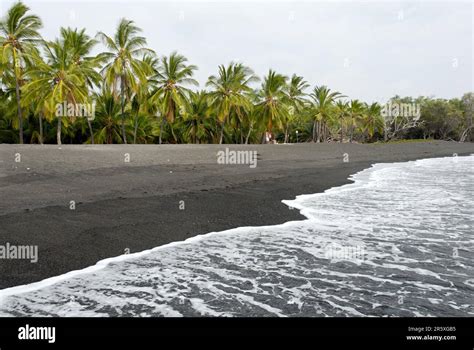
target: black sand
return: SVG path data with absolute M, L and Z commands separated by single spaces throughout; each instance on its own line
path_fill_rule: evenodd
M 200 234 L 242 226 L 271 225 L 304 218 L 295 210 L 291 210 L 280 201 L 302 194 L 314 193 L 349 182 L 348 176 L 375 163 L 403 161 L 442 156 L 465 155 L 474 153 L 474 144 L 465 144 L 442 142 L 360 145 L 346 144 L 250 145 L 167 145 L 61 146 L 0 145 L 0 245 L 38 245 L 40 259 L 37 263 L 21 260 L 0 260 L 0 289 L 37 281 L 92 265 L 101 259 L 121 255 L 127 250 L 133 253 Z M 259 155 L 258 166 L 253 170 L 247 165 L 218 165 L 215 154 L 226 147 L 235 150 L 257 150 Z M 125 153 L 130 154 L 130 163 L 123 162 Z M 70 201 L 76 201 L 76 210 L 70 210 Z M 343 153 L 348 153 L 349 162 L 343 162 Z M 19 153 L 22 162 L 14 162 Z M 184 202 L 184 211 L 179 208 Z

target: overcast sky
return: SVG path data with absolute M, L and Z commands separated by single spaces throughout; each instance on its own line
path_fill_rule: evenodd
M 162 56 L 176 50 L 199 67 L 196 77 L 203 88 L 208 76 L 216 73 L 218 64 L 238 61 L 250 66 L 260 77 L 271 68 L 287 75 L 296 73 L 305 77 L 312 86 L 324 84 L 353 98 L 384 102 L 393 95 L 412 96 L 460 97 L 464 92 L 473 91 L 473 5 L 469 2 L 430 2 L 420 1 L 402 2 L 308 1 L 304 2 L 282 1 L 258 1 L 207 2 L 199 1 L 176 2 L 155 0 L 131 1 L 59 1 L 23 0 L 45 23 L 41 34 L 48 39 L 56 37 L 61 26 L 85 28 L 90 36 L 101 30 L 112 35 L 120 18 L 125 17 L 134 20 L 148 40 L 148 46 Z M 12 0 L 0 0 L 2 17 Z

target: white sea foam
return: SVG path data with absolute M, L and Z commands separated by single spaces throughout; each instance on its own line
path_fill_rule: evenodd
M 183 242 L 177 242 L 139 253 L 104 260 L 89 268 L 28 285 L 0 290 L 0 316 L 193 316 L 200 315 L 223 316 L 351 316 L 374 315 L 417 316 L 474 316 L 474 212 L 474 156 L 466 157 L 428 159 L 403 163 L 379 164 L 351 176 L 354 183 L 331 189 L 319 194 L 303 195 L 284 203 L 300 210 L 308 219 L 274 226 L 246 227 L 194 237 Z

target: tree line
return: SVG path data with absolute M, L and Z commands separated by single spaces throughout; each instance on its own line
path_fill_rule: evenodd
M 101 144 L 124 143 L 235 143 L 243 144 L 273 142 L 372 142 L 399 139 L 438 139 L 464 141 L 473 141 L 472 122 L 474 94 L 470 92 L 450 100 L 425 97 L 416 98 L 395 96 L 387 104 L 367 103 L 346 96 L 325 86 L 312 86 L 302 77 L 295 74 L 287 76 L 271 70 L 261 79 L 248 67 L 238 61 L 219 66 L 216 74 L 209 77 L 203 90 L 194 78 L 197 67 L 175 51 L 167 56 L 159 56 L 147 46 L 147 39 L 141 35 L 141 29 L 132 21 L 122 18 L 113 34 L 99 32 L 93 37 L 88 35 L 85 29 L 60 28 L 59 38 L 48 40 L 41 37 L 42 22 L 24 3 L 16 2 L 0 20 L 0 143 L 78 143 Z M 100 42 L 106 50 L 96 55 L 91 54 Z

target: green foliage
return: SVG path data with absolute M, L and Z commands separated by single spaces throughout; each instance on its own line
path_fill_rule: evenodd
M 199 83 L 193 78 L 197 67 L 176 52 L 160 57 L 148 47 L 140 28 L 131 20 L 121 19 L 112 37 L 100 31 L 95 38 L 88 35 L 85 29 L 60 28 L 59 37 L 53 40 L 45 40 L 37 33 L 43 24 L 22 2 L 16 2 L 0 20 L 0 143 L 52 143 L 56 142 L 109 144 L 130 142 L 141 143 L 260 143 L 268 132 L 279 142 L 375 142 L 405 139 L 438 139 L 462 141 L 474 141 L 473 116 L 474 92 L 450 100 L 421 97 L 416 98 L 395 96 L 388 103 L 395 105 L 416 105 L 421 112 L 414 121 L 400 114 L 389 118 L 385 114 L 387 105 L 351 100 L 325 86 L 317 86 L 307 93 L 310 86 L 302 77 L 294 74 L 289 78 L 270 69 L 258 88 L 252 88 L 260 80 L 250 68 L 240 63 L 219 66 L 217 74 L 208 78 L 205 90 L 195 91 Z M 57 109 L 63 103 L 93 106 L 94 116 L 90 119 L 80 115 L 59 115 Z M 100 41 L 106 50 L 96 55 L 92 55 Z
M 25 78 L 23 69 L 31 63 L 27 56 L 28 53 L 36 50 L 34 46 L 36 40 L 40 38 L 38 31 L 42 26 L 41 20 L 36 16 L 28 13 L 30 9 L 21 2 L 16 2 L 8 11 L 6 15 L 0 22 L 0 73 L 2 76 L 2 85 L 7 84 L 7 88 L 14 88 L 16 97 L 17 113 L 18 118 L 17 122 L 20 143 L 24 143 L 23 126 L 23 112 L 21 106 L 21 99 L 20 90 Z

